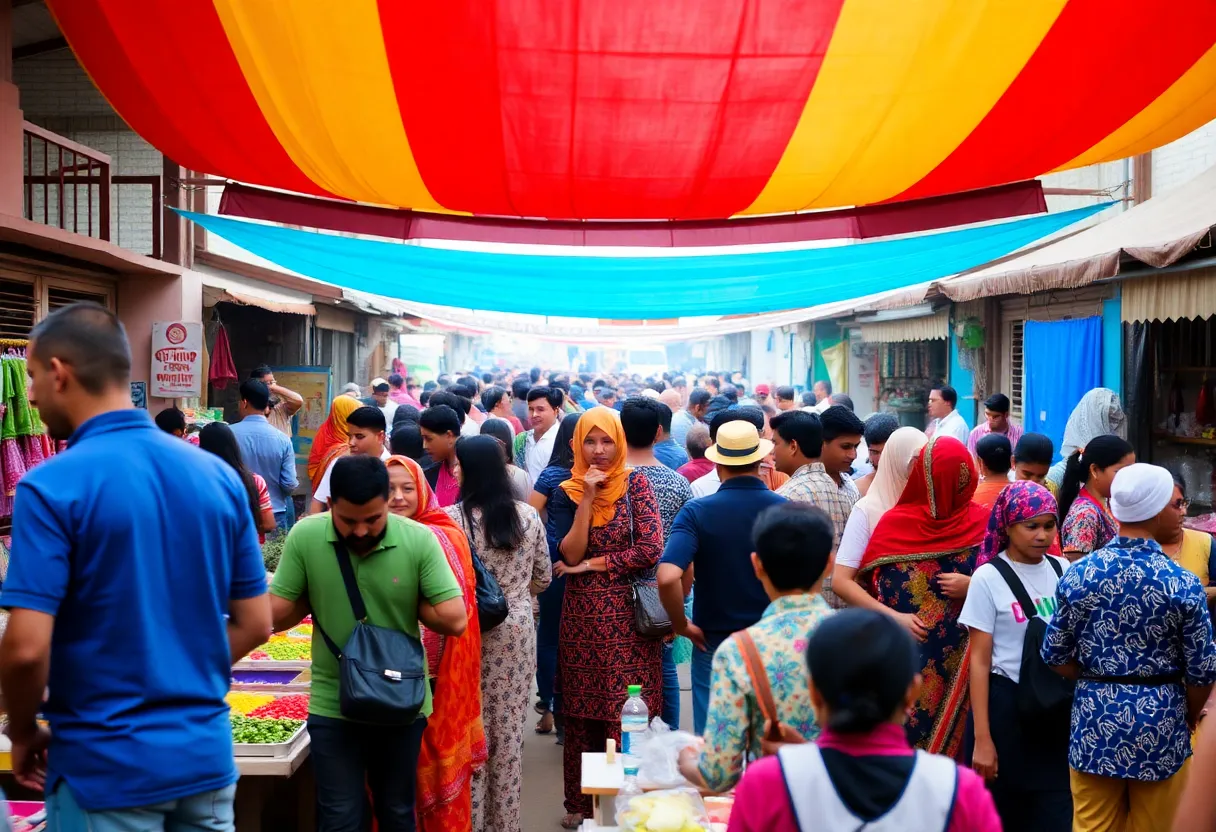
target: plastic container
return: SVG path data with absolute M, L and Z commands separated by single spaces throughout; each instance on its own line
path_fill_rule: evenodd
M 649 714 L 647 706 L 641 697 L 641 685 L 628 685 L 628 697 L 622 709 L 621 724 L 622 732 L 621 753 L 627 755 L 631 753 L 632 748 L 631 735 L 635 733 L 639 734 L 645 732 L 649 726 Z

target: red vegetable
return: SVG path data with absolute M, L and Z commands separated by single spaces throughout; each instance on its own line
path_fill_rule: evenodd
M 308 716 L 309 694 L 295 694 L 279 698 L 259 707 L 249 713 L 249 717 L 268 718 L 281 718 L 306 720 Z

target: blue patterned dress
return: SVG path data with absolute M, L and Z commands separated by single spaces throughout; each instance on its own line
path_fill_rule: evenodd
M 1129 780 L 1162 781 L 1176 773 L 1191 753 L 1184 684 L 1200 686 L 1216 683 L 1216 646 L 1204 592 L 1197 577 L 1169 559 L 1155 541 L 1119 537 L 1069 568 L 1057 585 L 1057 607 L 1042 648 L 1042 659 L 1052 666 L 1077 661 L 1082 672 L 1072 710 L 1069 765 L 1079 772 Z M 1179 680 L 1157 684 L 1131 684 L 1092 677 L 1175 677 Z

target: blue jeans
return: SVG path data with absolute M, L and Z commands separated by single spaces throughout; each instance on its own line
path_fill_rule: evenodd
M 231 832 L 235 829 L 233 803 L 236 785 L 154 805 L 128 809 L 114 810 L 86 811 L 79 806 L 66 783 L 61 781 L 52 794 L 46 795 L 47 832 Z
M 370 789 L 379 832 L 415 832 L 415 788 L 417 760 L 427 720 L 421 717 L 409 726 L 393 727 L 360 724 L 344 720 L 311 715 L 308 722 L 316 785 L 317 832 L 360 832 L 370 826 L 371 809 L 368 805 L 366 790 Z
M 537 684 L 539 699 L 554 713 L 560 713 L 560 696 L 555 693 L 555 685 L 558 661 L 558 645 L 565 581 L 565 577 L 554 577 L 550 585 L 538 597 L 540 615 L 537 637 Z
M 730 634 L 721 635 L 705 633 L 708 649 L 704 651 L 694 646 L 691 661 L 691 683 L 692 689 L 694 733 L 699 736 L 703 735 L 707 716 L 712 669 L 712 658 L 718 647 Z
M 668 644 L 663 647 L 662 658 L 663 686 L 663 698 L 661 719 L 673 730 L 679 730 L 680 708 L 680 685 L 673 654 L 673 644 Z

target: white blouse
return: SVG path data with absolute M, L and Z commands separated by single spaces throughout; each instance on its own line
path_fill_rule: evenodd
M 866 513 L 860 506 L 854 506 L 846 523 L 837 552 L 836 559 L 837 564 L 857 569 L 860 565 L 872 533 Z

